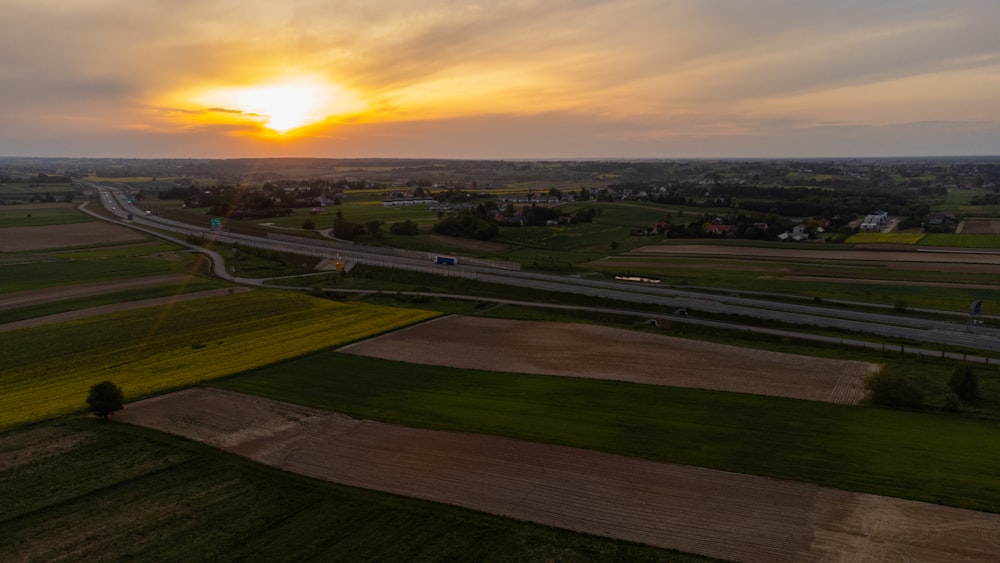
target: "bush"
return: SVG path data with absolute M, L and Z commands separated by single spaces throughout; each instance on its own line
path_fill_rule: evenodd
M 944 407 L 947 411 L 956 413 L 960 413 L 962 410 L 962 403 L 959 397 L 954 393 L 948 393 L 945 397 Z
M 881 373 L 867 380 L 866 385 L 869 392 L 869 399 L 871 403 L 894 408 L 920 408 L 924 406 L 924 400 L 926 392 L 924 382 L 896 373 Z
M 949 387 L 961 400 L 968 401 L 979 399 L 978 380 L 977 376 L 970 366 L 966 364 L 960 364 L 955 369 L 949 383 Z

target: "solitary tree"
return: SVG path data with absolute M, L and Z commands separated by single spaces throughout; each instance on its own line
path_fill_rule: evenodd
M 978 379 L 975 373 L 969 365 L 965 364 L 960 364 L 955 369 L 949 382 L 949 386 L 960 399 L 968 401 L 974 400 L 979 397 L 978 384 Z
M 111 381 L 104 381 L 92 386 L 86 399 L 88 406 L 90 412 L 106 420 L 108 415 L 123 408 L 123 393 L 121 389 Z

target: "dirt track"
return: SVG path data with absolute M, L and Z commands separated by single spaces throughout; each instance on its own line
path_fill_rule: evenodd
M 448 316 L 340 348 L 342 352 L 408 362 L 497 371 L 620 380 L 646 384 L 677 386 L 788 397 L 847 404 L 860 402 L 864 395 L 864 380 L 878 371 L 879 365 L 865 362 L 835 360 L 737 347 L 593 325 L 570 323 L 545 323 L 457 316 Z
M 353 419 L 337 414 L 220 390 L 191 389 L 127 405 L 116 419 L 184 436 L 296 473 L 346 484 L 437 501 L 583 532 L 739 561 L 993 561 L 1000 550 L 1000 515 L 989 514 L 823 488 L 813 485 L 640 460 L 567 447 L 544 445 L 482 435 L 422 430 Z

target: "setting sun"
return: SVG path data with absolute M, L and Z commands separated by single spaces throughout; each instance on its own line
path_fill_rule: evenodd
M 299 78 L 247 86 L 220 87 L 204 90 L 190 97 L 195 103 L 202 105 L 207 119 L 212 122 L 243 123 L 252 123 L 281 135 L 297 129 L 323 122 L 332 117 L 352 114 L 365 110 L 368 105 L 356 95 L 341 87 L 318 78 Z

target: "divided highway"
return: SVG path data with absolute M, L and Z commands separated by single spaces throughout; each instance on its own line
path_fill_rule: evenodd
M 303 239 L 299 241 L 279 240 L 220 232 L 146 215 L 128 202 L 118 190 L 97 184 L 88 184 L 101 194 L 100 201 L 107 210 L 124 220 L 130 216 L 134 226 L 157 235 L 162 231 L 214 239 L 224 243 L 331 259 L 339 258 L 346 261 L 472 279 L 483 282 L 515 286 L 531 289 L 591 296 L 596 299 L 643 303 L 670 309 L 727 316 L 730 324 L 735 316 L 791 325 L 813 326 L 860 334 L 870 334 L 889 339 L 918 342 L 990 352 L 1000 351 L 1000 329 L 916 317 L 785 302 L 745 296 L 724 295 L 637 284 L 633 282 L 617 282 L 460 264 L 456 265 L 435 264 L 431 259 L 389 255 L 357 245 Z M 216 275 L 243 283 L 260 284 L 260 280 L 235 279 L 227 272 L 220 256 L 214 255 Z

